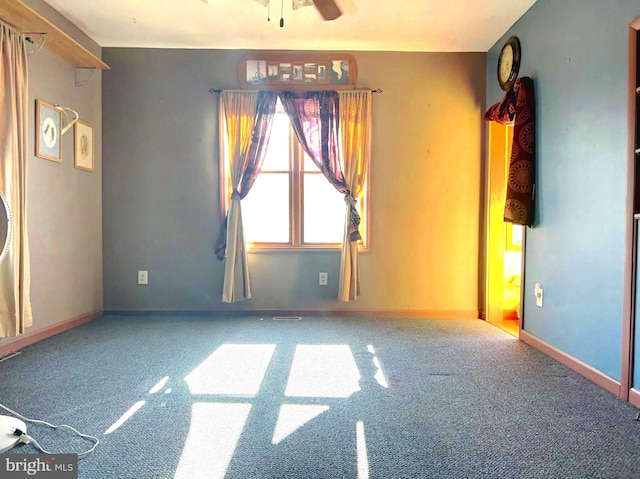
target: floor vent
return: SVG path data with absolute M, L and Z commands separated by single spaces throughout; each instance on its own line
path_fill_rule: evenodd
M 273 320 L 278 321 L 298 321 L 302 320 L 302 317 L 298 316 L 277 316 L 273 317 Z

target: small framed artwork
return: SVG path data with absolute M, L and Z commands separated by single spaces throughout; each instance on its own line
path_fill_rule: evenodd
M 35 140 L 35 156 L 57 162 L 61 162 L 61 112 L 52 105 L 42 100 L 36 100 L 36 117 Z
M 246 75 L 247 83 L 252 84 L 262 84 L 266 83 L 267 73 L 266 61 L 262 60 L 263 61 L 257 60 L 259 61 L 247 61 L 247 70 Z
M 279 64 L 276 63 L 272 64 L 268 64 L 267 67 L 267 80 L 270 82 L 277 82 L 279 79 L 279 72 L 278 65 Z
M 330 71 L 330 84 L 349 84 L 349 61 L 345 60 L 333 60 L 329 63 L 331 64 Z
M 75 168 L 91 172 L 94 168 L 94 145 L 93 126 L 86 122 L 79 120 L 74 124 L 74 164 Z
M 327 74 L 326 65 L 318 65 L 318 80 L 323 81 L 327 79 Z

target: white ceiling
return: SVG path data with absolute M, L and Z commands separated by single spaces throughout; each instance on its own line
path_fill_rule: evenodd
M 284 0 L 284 28 L 279 27 L 281 0 L 271 0 L 271 21 L 267 23 L 267 9 L 254 0 L 208 0 L 208 4 L 201 0 L 45 0 L 103 47 L 202 48 L 240 49 L 394 51 L 456 52 L 487 51 L 537 0 L 339 0 L 346 13 L 335 21 L 324 22 L 313 6 L 292 10 L 291 0 Z

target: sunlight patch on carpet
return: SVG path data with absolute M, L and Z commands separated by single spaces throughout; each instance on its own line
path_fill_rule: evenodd
M 251 404 L 231 403 L 193 403 L 190 428 L 177 469 L 173 479 L 224 479 L 251 410 Z
M 374 376 L 375 379 L 382 388 L 388 388 L 389 386 L 379 360 L 377 356 L 374 347 L 368 344 L 367 349 L 373 356 L 372 361 L 376 368 L 376 372 Z
M 369 465 L 365 433 L 363 421 L 358 421 L 356 424 L 356 434 L 357 456 L 357 479 L 369 479 Z
M 345 398 L 360 390 L 359 382 L 360 374 L 350 347 L 346 345 L 297 345 L 293 359 L 285 392 L 286 397 L 300 397 Z
M 272 344 L 223 344 L 184 378 L 192 394 L 212 394 L 242 396 L 254 396 L 258 393 L 276 346 Z
M 280 409 L 272 440 L 272 444 L 276 445 L 309 422 L 319 416 L 323 413 L 329 410 L 329 406 L 321 405 L 305 405 L 283 404 Z
M 169 378 L 170 377 L 166 376 L 163 378 L 155 385 L 149 390 L 149 394 L 154 394 L 160 391 L 164 386 L 167 382 Z
M 140 409 L 147 401 L 142 400 L 137 402 L 106 430 L 104 434 L 106 435 L 111 433 L 116 430 L 120 427 Z

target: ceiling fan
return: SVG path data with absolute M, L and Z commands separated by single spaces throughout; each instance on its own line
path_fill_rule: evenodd
M 342 11 L 336 2 L 336 0 L 292 0 L 293 6 L 293 10 L 305 6 L 314 5 L 325 21 L 329 21 L 337 19 L 342 15 Z M 266 6 L 269 6 L 271 0 L 255 0 Z M 202 0 L 203 2 L 208 4 L 210 0 Z

